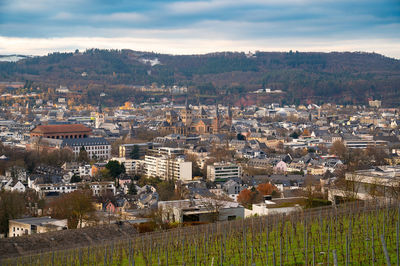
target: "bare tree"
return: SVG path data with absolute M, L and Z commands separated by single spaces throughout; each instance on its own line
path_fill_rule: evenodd
M 338 178 L 335 183 L 334 186 L 344 199 L 348 201 L 353 201 L 357 199 L 358 199 L 358 194 L 360 186 L 360 181 L 356 174 L 354 173 L 347 173 L 344 178 Z
M 228 197 L 220 196 L 214 196 L 216 197 L 212 197 L 204 198 L 201 200 L 201 202 L 210 213 L 211 215 L 211 221 L 214 222 L 218 221 L 220 216 L 220 212 L 222 208 L 226 205 L 226 201 L 230 201 L 232 200 Z

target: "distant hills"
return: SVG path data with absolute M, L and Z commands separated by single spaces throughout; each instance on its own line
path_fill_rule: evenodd
M 365 103 L 369 98 L 380 99 L 388 106 L 398 105 L 400 98 L 400 61 L 374 53 L 363 53 L 339 52 L 325 53 L 309 52 L 305 53 L 293 52 L 258 52 L 251 54 L 229 52 L 200 55 L 172 55 L 122 50 L 108 50 L 92 49 L 84 52 L 66 53 L 55 53 L 44 56 L 27 58 L 14 62 L 0 62 L 0 81 L 31 81 L 42 86 L 54 86 L 64 85 L 84 90 L 95 84 L 100 85 L 106 90 L 112 86 L 127 87 L 134 85 L 149 85 L 153 83 L 160 85 L 187 85 L 192 95 L 197 94 L 203 97 L 212 96 L 222 97 L 236 100 L 252 91 L 262 88 L 285 91 L 284 96 L 275 96 L 285 103 L 300 103 L 308 100 L 316 102 L 334 101 L 338 103 Z
M 12 55 L 0 55 L 0 62 L 16 62 L 23 59 L 29 58 L 30 56 L 14 54 Z

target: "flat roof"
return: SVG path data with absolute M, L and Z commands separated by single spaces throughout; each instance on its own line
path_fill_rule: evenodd
M 59 221 L 58 219 L 54 219 L 50 217 L 27 217 L 29 218 L 16 219 L 10 220 L 10 221 L 27 224 L 36 225 L 41 225 L 46 223 Z

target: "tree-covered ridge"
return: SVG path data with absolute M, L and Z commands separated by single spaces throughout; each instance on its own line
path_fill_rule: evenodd
M 28 58 L 14 63 L 0 62 L 0 81 L 23 81 L 30 80 L 42 85 L 49 86 L 67 85 L 85 89 L 90 84 L 102 84 L 103 86 L 120 85 L 124 86 L 157 84 L 162 85 L 185 85 L 202 94 L 235 93 L 244 93 L 258 88 L 269 87 L 282 90 L 287 93 L 288 99 L 299 99 L 310 98 L 364 101 L 368 98 L 378 98 L 387 99 L 394 102 L 400 98 L 400 61 L 374 53 L 348 52 L 319 53 L 313 52 L 258 52 L 251 54 L 228 52 L 215 53 L 202 55 L 174 55 L 140 52 L 129 50 L 109 50 L 91 49 L 84 52 L 64 53 L 53 53 L 46 56 Z

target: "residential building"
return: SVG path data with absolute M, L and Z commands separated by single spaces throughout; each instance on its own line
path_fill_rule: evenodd
M 25 185 L 22 184 L 21 181 L 15 180 L 10 178 L 8 182 L 3 186 L 3 189 L 9 191 L 15 191 L 20 192 L 22 193 L 26 191 L 26 189 Z
M 106 139 L 102 138 L 79 138 L 77 139 L 64 139 L 61 145 L 63 147 L 67 147 L 71 149 L 75 157 L 78 157 L 80 152 L 82 148 L 87 152 L 89 159 L 107 159 L 111 158 L 111 145 Z
M 233 163 L 215 163 L 212 165 L 208 165 L 207 168 L 207 179 L 213 181 L 224 181 L 228 179 L 235 178 L 241 178 L 242 174 L 242 170 L 241 166 Z
M 147 155 L 156 156 L 167 156 L 171 158 L 178 156 L 184 155 L 184 149 L 180 148 L 162 147 L 156 147 L 158 148 L 149 149 L 147 153 Z
M 159 177 L 165 180 L 174 179 L 178 179 L 185 182 L 192 180 L 192 162 L 185 160 L 183 156 L 173 157 L 165 155 L 158 156 L 154 156 L 146 155 L 145 158 L 145 171 L 147 176 L 152 177 Z
M 132 158 L 133 152 L 136 146 L 138 150 L 138 158 L 136 159 L 143 158 L 146 153 L 146 152 L 148 149 L 152 149 L 154 146 L 155 145 L 151 142 L 146 142 L 148 143 L 141 143 L 127 144 L 123 144 L 119 146 L 119 157 L 123 157 L 128 159 Z
M 256 215 L 260 216 L 269 215 L 284 214 L 288 214 L 292 212 L 299 212 L 303 210 L 303 206 L 306 198 L 295 197 L 291 197 L 280 199 L 273 199 L 267 196 L 263 203 L 252 204 L 252 209 L 245 209 L 245 216 L 248 217 Z
M 128 159 L 124 157 L 115 157 L 110 160 L 113 160 L 117 161 L 121 164 L 124 164 L 125 168 L 127 174 L 139 174 L 143 172 L 144 172 L 145 166 L 145 161 L 143 160 Z
M 82 188 L 89 187 L 92 191 L 94 196 L 100 195 L 104 193 L 112 193 L 113 195 L 117 192 L 113 181 L 103 181 L 101 182 L 92 182 L 70 183 L 66 184 L 62 183 L 52 184 L 32 184 L 32 189 L 39 193 L 42 197 L 49 193 L 70 193 Z
M 30 217 L 28 218 L 9 220 L 9 230 L 8 237 L 16 237 L 25 235 L 29 235 L 39 233 L 43 233 L 52 231 L 56 231 L 63 230 L 67 229 L 67 219 L 60 220 L 58 219 L 53 219 L 49 217 Z
M 92 168 L 90 164 L 85 164 L 87 165 L 83 165 L 79 166 L 79 176 L 82 177 L 87 176 L 91 176 L 91 170 Z
M 207 198 L 205 199 L 200 199 L 168 201 L 158 201 L 158 207 L 162 212 L 162 219 L 166 222 L 208 222 L 221 221 L 234 220 L 240 218 L 244 218 L 244 207 L 235 202 L 224 201 Z
M 360 139 L 351 139 L 349 140 L 345 140 L 344 143 L 347 148 L 351 148 L 354 149 L 356 148 L 365 149 L 368 147 L 382 146 L 386 146 L 387 148 L 387 141 L 376 140 Z
M 231 179 L 224 183 L 222 186 L 223 191 L 231 198 L 236 201 L 237 197 L 242 190 L 246 189 L 247 186 L 244 186 L 235 181 Z
M 381 107 L 381 101 L 379 100 L 371 100 L 369 101 L 369 105 L 370 107 L 374 107 L 378 108 Z

